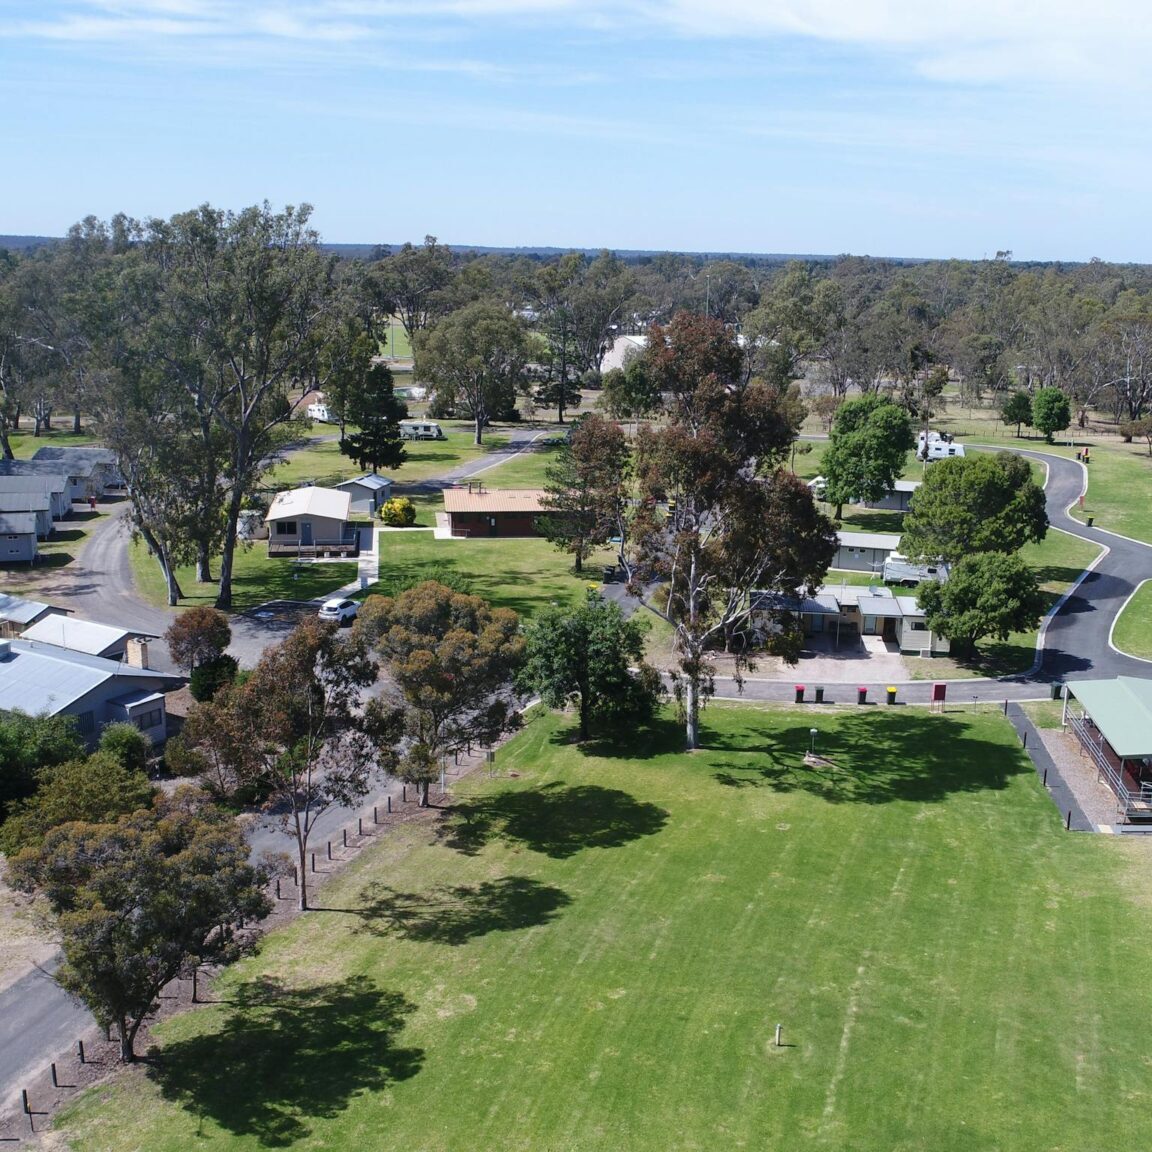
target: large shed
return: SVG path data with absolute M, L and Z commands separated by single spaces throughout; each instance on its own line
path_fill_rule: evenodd
M 538 489 L 483 490 L 479 485 L 445 489 L 444 506 L 450 522 L 452 537 L 528 537 L 536 534 L 536 516 L 547 510 L 543 503 L 545 491 Z

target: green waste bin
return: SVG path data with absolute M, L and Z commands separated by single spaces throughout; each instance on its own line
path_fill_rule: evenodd
M 1051 698 L 1054 700 L 1059 700 L 1062 698 L 1064 685 L 1060 682 L 1054 682 L 1051 686 Z

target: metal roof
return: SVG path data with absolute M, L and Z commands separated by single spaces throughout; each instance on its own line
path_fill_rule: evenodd
M 51 473 L 43 472 L 11 474 L 0 475 L 0 492 L 35 492 L 62 493 L 67 487 L 68 479 L 57 471 Z
M 55 608 L 45 603 L 25 599 L 7 594 L 0 594 L 0 620 L 18 624 L 24 624 L 29 623 L 45 612 L 62 613 L 67 610 Z
M 858 604 L 859 610 L 862 615 L 890 618 L 902 618 L 904 614 L 902 607 L 895 597 L 885 597 L 873 595 L 859 597 Z
M 0 534 L 23 535 L 29 534 L 36 535 L 36 512 L 17 511 L 13 512 L 0 511 Z
M 899 547 L 900 538 L 898 534 L 843 531 L 837 533 L 841 547 L 865 548 L 893 551 Z
M 336 489 L 317 486 L 310 486 L 278 493 L 273 501 L 264 521 L 269 522 L 293 519 L 303 516 L 312 516 L 346 522 L 350 513 L 350 493 Z
M 392 479 L 375 474 L 367 474 L 360 477 L 343 481 L 335 486 L 339 491 L 349 486 L 358 486 L 371 489 L 379 490 L 392 487 Z
M 33 455 L 32 460 L 70 463 L 80 461 L 89 462 L 94 466 L 116 466 L 116 454 L 110 449 L 92 446 L 65 447 L 61 446 L 42 446 Z
M 1125 758 L 1138 758 L 1152 755 L 1152 680 L 1134 677 L 1120 676 L 1110 680 L 1089 680 L 1068 682 L 1068 691 L 1078 699 L 1118 756 Z
M 179 682 L 179 677 L 149 669 L 142 669 L 110 660 L 43 644 L 35 644 L 19 638 L 0 643 L 0 711 L 18 710 L 32 714 L 43 712 L 57 714 L 111 678 L 122 680 L 126 689 L 148 686 L 151 690 Z
M 82 460 L 60 461 L 45 459 L 0 460 L 0 475 L 47 475 L 82 478 L 91 476 L 96 467 L 95 462 Z
M 923 481 L 898 479 L 893 483 L 892 492 L 915 492 L 921 485 Z
M 478 492 L 462 488 L 449 488 L 443 492 L 445 509 L 447 513 L 464 512 L 507 513 L 513 512 L 532 513 L 546 511 L 542 501 L 546 493 L 539 489 L 509 489 Z
M 49 511 L 51 507 L 51 495 L 46 489 L 29 489 L 13 490 L 0 487 L 0 512 L 11 513 Z
M 22 639 L 55 645 L 68 650 L 99 656 L 113 646 L 123 643 L 127 638 L 142 634 L 110 626 L 60 615 L 51 615 L 34 624 L 22 634 Z

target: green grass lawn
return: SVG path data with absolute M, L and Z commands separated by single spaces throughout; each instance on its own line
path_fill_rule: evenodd
M 508 461 L 486 471 L 482 478 L 486 485 L 493 488 L 542 488 L 546 481 L 545 471 L 555 461 L 558 448 L 541 446 L 528 449 L 513 456 Z
M 599 586 L 600 567 L 616 558 L 613 548 L 603 549 L 586 562 L 585 574 L 578 576 L 572 571 L 572 558 L 541 538 L 503 539 L 436 540 L 429 532 L 393 533 L 380 536 L 380 591 L 390 592 L 395 585 L 410 582 L 414 573 L 435 579 L 449 573 L 464 578 L 470 591 L 499 607 L 509 607 L 528 617 L 552 602 L 569 603 L 577 602 L 590 582 Z
M 1140 1025 L 1152 995 L 1141 974 L 1152 947 L 1144 845 L 1127 838 L 1068 834 L 1006 722 L 999 715 L 907 709 L 774 711 L 714 706 L 705 714 L 706 751 L 683 755 L 677 726 L 579 750 L 561 723 L 545 715 L 498 754 L 502 780 L 467 780 L 462 803 L 436 826 L 402 825 L 321 890 L 318 910 L 278 932 L 216 984 L 217 1002 L 162 1024 L 158 1058 L 85 1095 L 56 1120 L 72 1147 L 90 1152 L 238 1150 L 279 1147 L 436 1152 L 676 1152 L 735 1149 L 955 1152 L 1143 1149 L 1152 1143 L 1149 1043 Z M 811 724 L 826 767 L 803 765 Z
M 478 448 L 473 444 L 474 432 L 471 425 L 461 422 L 440 422 L 447 438 L 442 441 L 414 441 L 406 444 L 408 459 L 398 470 L 383 472 L 399 486 L 437 478 L 458 465 L 480 457 L 494 448 L 506 443 L 508 436 L 498 431 L 486 432 L 483 445 Z M 287 454 L 285 461 L 270 470 L 265 484 L 275 487 L 292 487 L 308 481 L 328 486 L 364 473 L 349 458 L 340 453 L 337 440 L 312 442 Z
M 1091 515 L 1096 525 L 1152 545 L 1152 461 L 1145 447 L 1121 444 L 1106 450 L 1094 450 L 1089 468 L 1088 488 L 1083 509 L 1074 506 L 1072 515 L 1082 522 Z
M 1116 621 L 1113 634 L 1113 641 L 1117 648 L 1129 655 L 1145 659 L 1152 659 L 1152 581 L 1144 581 L 1138 588 Z
M 288 557 L 267 557 L 267 541 L 257 541 L 250 547 L 238 546 L 234 557 L 233 580 L 233 605 L 237 612 L 277 599 L 309 600 L 328 595 L 357 577 L 357 561 L 342 561 L 296 564 Z M 158 606 L 167 605 L 167 593 L 161 570 L 141 541 L 130 545 L 130 555 L 136 588 L 143 598 Z M 197 584 L 193 566 L 178 568 L 177 577 L 185 596 L 179 606 L 214 605 L 218 590 L 218 584 Z M 212 576 L 219 576 L 219 558 L 212 565 Z
M 97 442 L 93 435 L 86 432 L 75 436 L 71 431 L 72 423 L 70 418 L 63 421 L 58 421 L 54 428 L 37 437 L 32 434 L 30 420 L 25 420 L 28 430 L 9 433 L 9 441 L 15 459 L 27 459 L 32 457 L 41 447 L 65 447 L 89 446 Z

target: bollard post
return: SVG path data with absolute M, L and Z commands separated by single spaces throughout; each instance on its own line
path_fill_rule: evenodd
M 391 797 L 389 794 L 386 798 L 386 812 L 391 815 L 392 809 L 392 804 Z
M 277 902 L 282 899 L 281 890 L 281 883 L 279 878 L 276 879 L 275 888 Z
M 362 817 L 358 817 L 358 835 L 362 837 L 364 835 L 363 830 L 363 824 Z
M 299 870 L 297 865 L 293 865 L 293 881 L 295 886 L 299 887 Z
M 194 967 L 192 974 L 192 1003 L 198 1003 L 198 967 Z
M 1071 820 L 1072 816 L 1072 811 L 1068 810 L 1066 821 L 1066 830 L 1070 831 Z
M 58 1080 L 57 1067 L 55 1062 L 53 1061 L 50 1066 L 51 1074 L 51 1079 L 53 1087 L 60 1087 Z
M 327 858 L 330 862 L 332 859 L 332 855 L 331 840 L 327 840 Z
M 406 784 L 402 785 L 402 803 L 407 803 Z
M 23 1110 L 28 1118 L 31 1132 L 35 1132 L 33 1112 L 30 1107 L 26 1088 L 21 1090 Z
M 311 870 L 314 874 L 316 871 L 316 856 L 315 852 L 311 852 Z
M 79 1039 L 77 1043 L 77 1052 L 80 1064 L 84 1065 L 86 1061 L 85 1058 L 85 1052 L 83 1039 Z
M 1026 749 L 1028 740 L 1028 734 L 1026 730 L 1022 735 L 1022 747 Z
M 1042 783 L 1046 788 L 1047 782 L 1048 769 L 1046 767 L 1043 772 Z
M 1003 714 L 1007 717 L 1008 707 L 1008 701 L 1009 700 L 1005 699 L 1003 707 Z
M 379 823 L 378 819 L 378 815 L 377 806 L 373 805 L 373 824 L 376 825 Z
M 777 1023 L 775 1030 L 775 1047 L 782 1047 L 782 1024 Z
M 347 848 L 348 844 L 347 835 L 347 827 L 342 830 L 342 835 L 343 847 Z
M 442 767 L 440 775 L 440 790 L 443 795 L 446 791 L 446 773 L 444 768 Z

